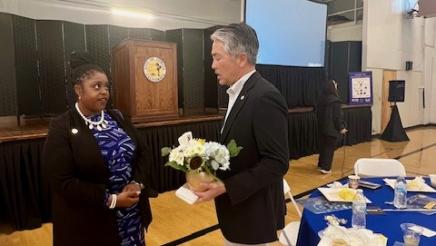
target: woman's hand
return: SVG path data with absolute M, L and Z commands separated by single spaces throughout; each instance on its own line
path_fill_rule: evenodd
M 139 199 L 140 191 L 139 192 L 135 190 L 124 190 L 127 188 L 125 187 L 122 192 L 117 195 L 117 198 L 116 207 L 130 207 L 137 203 L 138 203 Z
M 128 183 L 130 184 L 125 185 L 122 191 L 124 192 L 125 191 L 134 191 L 138 192 L 138 196 L 141 192 L 141 188 L 142 189 L 141 185 L 137 183 Z
M 340 130 L 340 134 L 344 135 L 349 131 L 345 128 L 344 128 Z

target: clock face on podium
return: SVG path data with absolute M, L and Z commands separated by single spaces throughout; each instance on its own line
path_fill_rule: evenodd
M 164 61 L 158 57 L 149 57 L 145 62 L 143 68 L 144 74 L 149 81 L 157 83 L 164 79 L 166 75 L 166 66 Z

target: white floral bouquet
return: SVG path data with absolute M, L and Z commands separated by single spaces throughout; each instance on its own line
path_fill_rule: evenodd
M 207 142 L 203 139 L 197 139 L 192 137 L 192 132 L 187 132 L 178 138 L 179 146 L 173 148 L 165 147 L 160 150 L 163 157 L 169 155 L 169 160 L 165 165 L 186 173 L 190 173 L 195 172 L 200 174 L 203 173 L 211 178 L 209 181 L 218 180 L 216 173 L 217 170 L 230 170 L 230 158 L 238 155 L 242 147 L 238 146 L 234 140 L 231 140 L 226 147 L 219 143 L 211 141 Z

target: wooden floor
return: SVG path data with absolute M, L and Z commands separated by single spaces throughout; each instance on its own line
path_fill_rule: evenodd
M 351 146 L 342 147 L 335 152 L 333 172 L 327 175 L 320 174 L 316 169 L 317 155 L 308 156 L 291 162 L 290 168 L 285 177 L 290 185 L 294 195 L 307 191 L 345 176 L 351 173 L 355 161 L 362 157 L 385 158 L 394 158 L 400 156 L 399 160 L 405 165 L 407 173 L 411 176 L 420 175 L 426 175 L 430 173 L 436 173 L 436 127 L 424 127 L 407 130 L 410 142 L 392 143 L 376 139 L 372 141 Z M 159 195 L 159 197 L 151 200 L 154 219 L 146 237 L 146 243 L 151 246 L 164 244 L 188 235 L 197 231 L 217 224 L 214 207 L 212 202 L 190 206 L 175 197 L 174 192 L 168 192 Z M 40 228 L 27 231 L 12 231 L 8 225 L 0 225 L 0 246 L 42 246 L 51 245 L 51 224 L 46 224 Z M 222 235 L 218 229 L 212 232 L 183 244 L 185 245 L 222 245 Z M 287 222 L 298 219 L 292 205 L 288 204 L 288 214 L 285 218 Z M 279 245 L 278 242 L 272 245 Z

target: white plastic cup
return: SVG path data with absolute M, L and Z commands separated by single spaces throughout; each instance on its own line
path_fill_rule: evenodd
M 360 177 L 356 175 L 351 175 L 349 176 L 348 177 L 348 187 L 352 189 L 357 189 L 359 187 L 359 183 Z
M 404 223 L 400 225 L 400 226 L 403 232 L 403 237 L 404 245 L 407 246 L 418 246 L 420 241 L 420 236 L 422 232 L 422 227 L 420 227 L 412 223 Z

